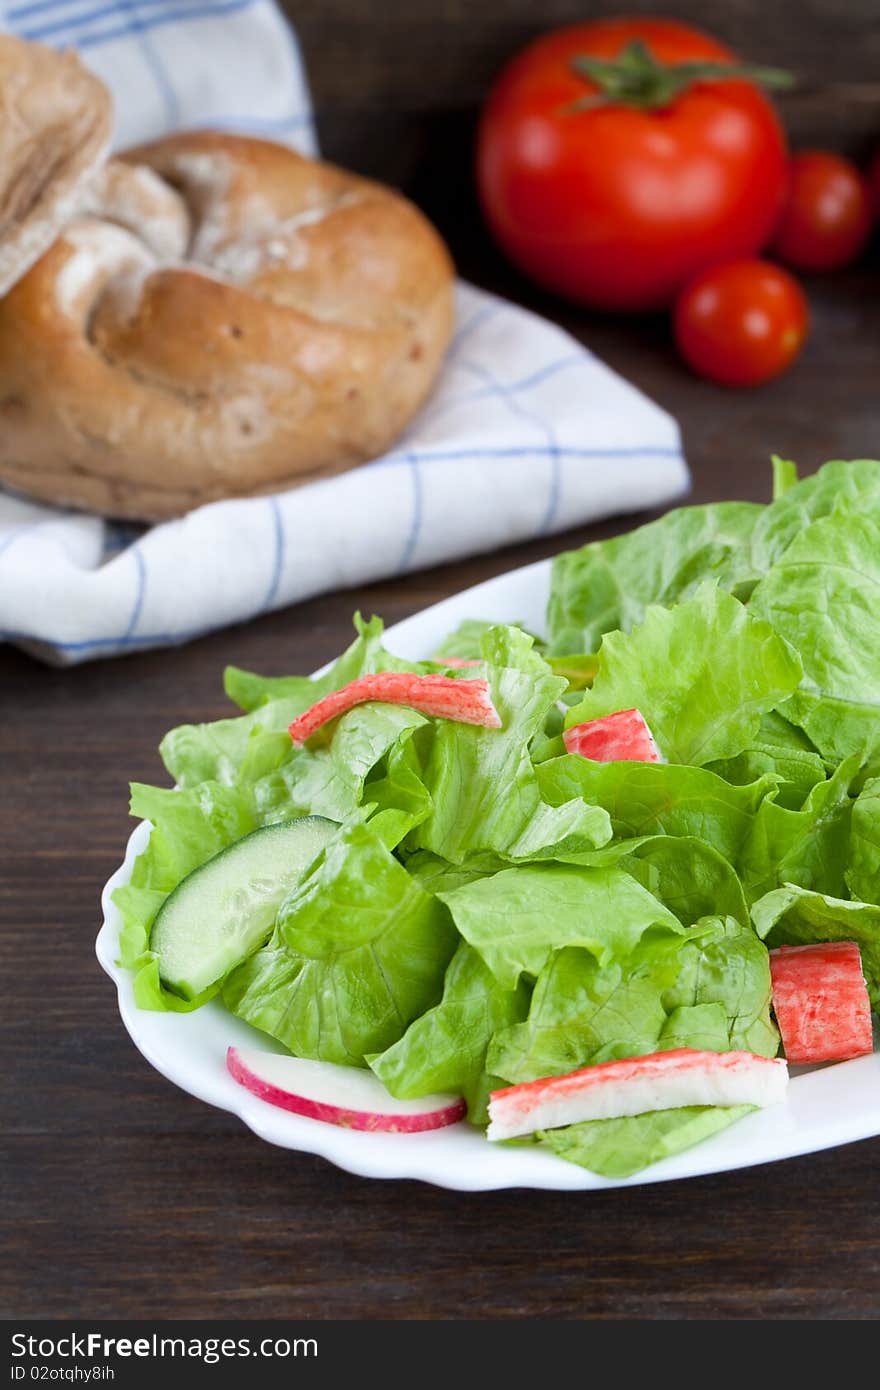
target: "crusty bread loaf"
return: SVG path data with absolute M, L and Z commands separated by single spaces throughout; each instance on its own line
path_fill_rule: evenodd
M 49 248 L 60 228 L 78 205 L 83 188 L 105 157 L 110 142 L 112 113 L 110 95 L 102 83 L 82 66 L 76 56 L 0 33 L 0 296 Z
M 82 212 L 0 302 L 0 481 L 31 496 L 123 518 L 168 518 L 210 500 L 273 491 L 351 467 L 386 450 L 421 404 L 433 383 L 451 332 L 453 270 L 439 235 L 413 205 L 390 189 L 271 143 L 214 132 L 179 134 L 111 161 L 80 199 Z

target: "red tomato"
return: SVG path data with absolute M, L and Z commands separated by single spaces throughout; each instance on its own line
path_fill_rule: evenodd
M 855 165 L 837 154 L 821 151 L 803 151 L 791 159 L 789 189 L 781 217 L 770 247 L 772 253 L 791 266 L 806 271 L 832 270 L 846 265 L 857 257 L 867 243 L 871 222 L 870 198 L 868 182 Z
M 729 50 L 701 32 L 667 19 L 604 20 L 571 26 L 538 39 L 507 67 L 489 95 L 480 123 L 477 145 L 477 183 L 488 224 L 511 259 L 543 285 L 581 302 L 607 309 L 640 310 L 664 307 L 690 278 L 708 265 L 763 248 L 777 222 L 785 190 L 787 155 L 784 133 L 772 105 L 752 81 L 701 77 L 673 92 L 678 64 L 728 65 L 736 60 Z M 589 81 L 577 70 L 577 59 L 616 61 Z M 597 84 L 606 77 L 604 97 Z
M 674 310 L 675 339 L 682 355 L 697 374 L 726 385 L 741 386 L 758 385 L 778 375 L 791 364 L 807 338 L 808 312 L 805 294 L 796 280 L 782 268 L 754 258 L 719 265 L 698 276 L 680 295 Z

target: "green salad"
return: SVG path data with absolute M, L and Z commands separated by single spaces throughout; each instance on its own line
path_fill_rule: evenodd
M 174 788 L 132 785 L 131 813 L 152 823 L 149 843 L 115 897 L 123 920 L 119 949 L 142 1009 L 189 1010 L 212 998 L 299 1057 L 372 1070 L 395 1098 L 449 1092 L 465 1098 L 471 1123 L 486 1126 L 489 1092 L 603 1062 L 683 1048 L 777 1056 L 781 1043 L 771 1006 L 770 949 L 783 944 L 858 942 L 872 1008 L 880 1010 L 880 461 L 834 462 L 800 482 L 793 465 L 775 460 L 772 504 L 733 502 L 680 508 L 628 534 L 560 554 L 554 562 L 544 637 L 474 616 L 425 661 L 408 663 L 385 648 L 381 620 L 354 617 L 355 639 L 324 676 L 263 676 L 228 667 L 224 689 L 241 712 L 228 719 L 172 729 L 160 746 Z M 691 1106 L 547 1128 L 527 1140 L 606 1177 L 625 1177 L 726 1127 L 750 1107 Z M 374 698 L 344 711 L 297 747 L 288 727 L 333 691 L 385 671 L 486 683 L 501 727 L 486 727 Z M 565 750 L 564 730 L 629 709 L 641 711 L 663 761 L 600 761 Z

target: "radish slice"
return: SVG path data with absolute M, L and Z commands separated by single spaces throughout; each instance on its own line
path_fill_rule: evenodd
M 301 746 L 326 723 L 362 703 L 376 701 L 408 706 L 426 715 L 447 718 L 455 721 L 497 729 L 501 727 L 501 721 L 491 701 L 488 682 L 484 680 L 461 679 L 438 675 L 417 675 L 405 672 L 386 672 L 364 676 L 351 682 L 340 690 L 329 694 L 296 719 L 288 728 L 294 745 Z
M 423 1132 L 454 1124 L 465 1116 L 467 1107 L 463 1098 L 446 1095 L 431 1095 L 414 1100 L 400 1100 L 393 1097 L 373 1073 L 362 1069 L 229 1046 L 226 1067 L 234 1079 L 259 1098 L 280 1108 L 314 1119 L 357 1130 L 402 1133 Z
M 488 1139 L 502 1140 L 583 1121 L 636 1115 L 651 1111 L 690 1106 L 770 1105 L 784 1099 L 788 1076 L 785 1060 L 769 1059 L 741 1051 L 717 1053 L 687 1048 L 592 1065 L 565 1075 L 528 1082 L 490 1093 Z
M 644 717 L 637 708 L 616 712 L 604 717 L 573 726 L 565 731 L 563 737 L 567 752 L 601 762 L 624 761 L 659 762 L 663 760 Z
M 860 950 L 855 942 L 836 941 L 802 946 L 782 946 L 770 952 L 773 1006 L 788 1061 L 794 1064 L 844 1060 L 871 1053 L 873 1049 L 871 1007 L 861 964 Z

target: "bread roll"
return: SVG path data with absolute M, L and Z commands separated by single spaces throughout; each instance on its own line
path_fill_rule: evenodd
M 268 142 L 214 132 L 179 134 L 113 159 L 79 201 L 80 211 L 32 268 L 0 299 L 0 481 L 30 496 L 121 518 L 158 521 L 212 500 L 275 491 L 350 468 L 387 450 L 427 396 L 451 334 L 453 269 L 442 240 L 413 204 L 383 186 Z
M 110 95 L 102 83 L 80 64 L 76 56 L 0 33 L 0 295 L 4 294 L 52 244 L 60 228 L 80 203 L 84 188 L 104 159 L 110 142 L 112 113 Z

